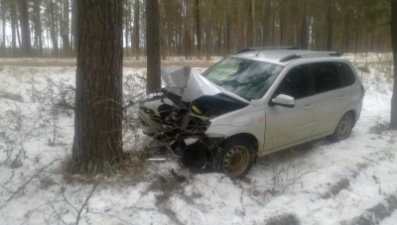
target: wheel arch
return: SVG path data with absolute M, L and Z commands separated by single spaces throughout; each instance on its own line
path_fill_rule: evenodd
M 249 133 L 238 133 L 240 134 L 235 134 L 226 138 L 221 144 L 223 144 L 234 139 L 244 139 L 249 141 L 255 148 L 256 153 L 258 153 L 259 147 L 259 143 L 256 137 L 253 135 Z

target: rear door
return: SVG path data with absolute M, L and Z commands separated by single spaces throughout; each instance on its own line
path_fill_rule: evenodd
M 342 87 L 342 80 L 339 74 L 337 66 L 335 62 L 320 62 L 316 63 L 311 63 L 311 70 L 313 75 L 314 85 L 314 113 L 314 117 L 315 123 L 313 131 L 313 136 L 321 136 L 328 133 L 332 132 L 338 122 L 342 116 L 346 107 L 347 98 L 346 92 Z
M 288 72 L 272 96 L 272 99 L 281 93 L 295 98 L 295 107 L 289 108 L 276 105 L 272 105 L 271 100 L 266 110 L 265 151 L 274 151 L 288 146 L 311 137 L 312 133 L 314 120 L 313 105 L 313 86 L 307 65 L 301 65 L 293 68 Z

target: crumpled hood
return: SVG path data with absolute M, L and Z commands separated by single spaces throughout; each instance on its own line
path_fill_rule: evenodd
M 166 90 L 181 97 L 183 102 L 192 102 L 197 99 L 204 96 L 213 96 L 223 94 L 237 101 L 242 103 L 249 104 L 250 102 L 243 98 L 235 94 L 220 87 L 208 80 L 200 74 L 189 67 L 173 66 L 163 67 L 161 70 L 161 75 L 166 84 Z

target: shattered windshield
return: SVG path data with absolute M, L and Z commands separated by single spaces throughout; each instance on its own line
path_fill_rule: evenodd
M 223 88 L 248 100 L 259 99 L 263 97 L 283 68 L 282 66 L 270 63 L 251 60 L 238 58 L 226 58 L 208 69 L 202 75 L 214 83 Z

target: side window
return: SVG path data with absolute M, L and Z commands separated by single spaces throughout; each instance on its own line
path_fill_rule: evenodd
M 274 98 L 275 97 L 280 94 L 284 94 L 296 98 L 294 99 L 298 99 L 310 96 L 311 94 L 310 82 L 310 78 L 307 71 L 307 66 L 305 65 L 301 65 L 291 69 L 286 75 L 283 80 L 279 85 L 274 94 Z
M 341 83 L 339 75 L 333 62 L 324 62 L 322 63 L 313 63 L 312 66 L 313 74 L 314 78 L 315 92 L 316 94 L 325 92 L 337 89 L 341 87 Z
M 344 87 L 349 86 L 355 83 L 356 79 L 356 78 L 350 66 L 345 63 L 336 63 L 336 65 L 341 76 L 342 82 L 342 86 Z

